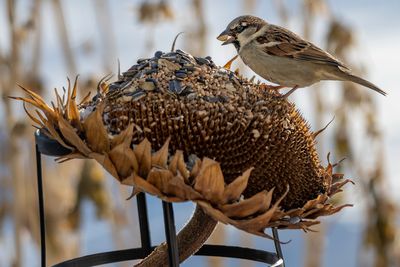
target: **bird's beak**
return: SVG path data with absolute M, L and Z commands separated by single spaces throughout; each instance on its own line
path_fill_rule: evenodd
M 223 41 L 222 45 L 225 45 L 233 43 L 236 39 L 236 38 L 230 35 L 227 30 L 224 30 L 217 38 L 219 41 Z

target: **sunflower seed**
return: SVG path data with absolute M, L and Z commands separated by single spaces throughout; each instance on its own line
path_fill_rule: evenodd
M 168 60 L 164 58 L 162 58 L 158 60 L 158 64 L 162 66 L 164 66 L 168 69 L 172 71 L 178 70 L 180 69 L 180 65 L 179 65 Z
M 176 94 L 180 94 L 182 92 L 182 88 L 181 83 L 177 80 L 173 80 L 169 81 L 169 90 L 174 93 Z
M 145 62 L 148 62 L 148 59 L 140 58 L 142 59 L 138 59 L 137 62 L 139 64 L 141 64 Z
M 191 72 L 195 70 L 195 68 L 192 64 L 188 65 L 190 64 L 186 64 L 180 69 L 185 70 L 187 70 L 185 71 Z
M 203 99 L 208 102 L 213 103 L 215 103 L 220 102 L 220 101 L 219 97 L 211 96 L 204 96 Z
M 206 64 L 206 65 L 210 64 L 210 61 L 204 58 L 199 57 L 195 57 L 196 62 L 200 65 L 202 65 Z
M 133 92 L 129 92 L 126 94 L 124 95 L 128 96 L 132 96 L 133 100 L 138 100 L 145 96 L 146 95 L 145 91 L 144 91 L 140 89 L 137 90 Z
M 144 82 L 143 82 L 139 84 L 139 88 L 146 91 L 153 91 L 155 88 L 155 84 L 151 81 L 146 81 Z
M 181 70 L 175 71 L 175 76 L 178 78 L 182 78 L 182 79 L 187 77 L 187 71 L 180 69 Z
M 148 69 L 150 70 L 146 70 L 142 73 L 146 75 L 157 72 L 157 69 Z
M 181 90 L 183 91 L 179 94 L 182 96 L 186 96 L 194 92 L 192 87 L 190 86 L 186 86 Z
M 186 97 L 186 99 L 190 101 L 191 100 L 193 100 L 197 98 L 197 94 L 193 92 L 194 93 L 189 93 Z
M 154 55 L 155 58 L 159 59 L 163 54 L 163 52 L 161 51 L 156 51 Z

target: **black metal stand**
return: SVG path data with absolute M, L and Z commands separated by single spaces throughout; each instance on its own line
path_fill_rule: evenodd
M 136 196 L 139 218 L 139 223 L 141 243 L 141 247 L 137 248 L 104 252 L 71 259 L 54 265 L 54 267 L 90 266 L 138 259 L 142 259 L 149 255 L 156 247 L 151 245 L 151 241 L 147 210 L 146 197 L 144 193 L 140 193 Z M 280 266 L 284 267 L 283 257 L 277 229 L 272 228 L 276 253 L 255 249 L 231 246 L 217 245 L 205 245 L 194 255 L 205 256 L 215 256 L 245 259 L 265 263 L 274 266 Z M 70 151 L 59 144 L 55 141 L 48 138 L 38 131 L 35 133 L 36 147 L 36 156 L 37 176 L 39 203 L 40 234 L 41 246 L 41 266 L 46 267 L 46 251 L 45 228 L 44 197 L 43 190 L 41 155 L 58 156 L 68 154 Z M 169 266 L 174 267 L 179 266 L 179 257 L 175 226 L 173 210 L 173 204 L 162 201 L 163 206 L 164 224 L 169 256 Z

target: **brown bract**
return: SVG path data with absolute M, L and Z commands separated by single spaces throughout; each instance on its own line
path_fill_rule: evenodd
M 15 98 L 35 106 L 37 116 L 28 115 L 46 135 L 73 151 L 71 154 L 61 157 L 60 161 L 77 158 L 90 158 L 96 160 L 114 177 L 123 184 L 133 186 L 133 195 L 139 192 L 145 192 L 170 202 L 194 201 L 212 218 L 226 224 L 230 224 L 247 232 L 266 237 L 265 229 L 269 227 L 310 230 L 310 226 L 319 223 L 317 217 L 334 214 L 349 205 L 335 206 L 329 203 L 331 197 L 341 190 L 342 186 L 351 180 L 342 180 L 343 175 L 332 173 L 333 165 L 324 168 L 320 165 L 314 146 L 314 135 L 292 104 L 277 97 L 276 93 L 261 92 L 257 85 L 229 71 L 218 68 L 208 59 L 194 58 L 182 51 L 183 64 L 173 52 L 161 59 L 148 59 L 143 66 L 134 66 L 115 84 L 101 83 L 98 96 L 79 105 L 76 102 L 76 84 L 62 97 L 56 93 L 57 102 L 50 107 L 34 92 L 24 89 L 29 96 Z M 156 71 L 149 68 L 158 62 Z M 151 83 L 146 90 L 139 87 Z

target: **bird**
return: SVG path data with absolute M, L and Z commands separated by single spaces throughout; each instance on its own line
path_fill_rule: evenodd
M 269 81 L 278 85 L 268 87 L 274 89 L 280 89 L 286 87 L 292 88 L 289 92 L 282 96 L 287 97 L 297 89 L 303 87 L 307 87 L 323 80 L 327 80 L 350 81 L 369 88 L 383 95 L 388 93 L 372 83 L 356 75 L 343 63 L 327 52 L 289 30 L 279 26 L 271 24 L 260 18 L 249 15 L 240 16 L 231 21 L 223 32 L 216 38 L 220 41 L 223 41 L 222 45 L 233 44 L 242 60 L 250 68 L 261 77 Z

